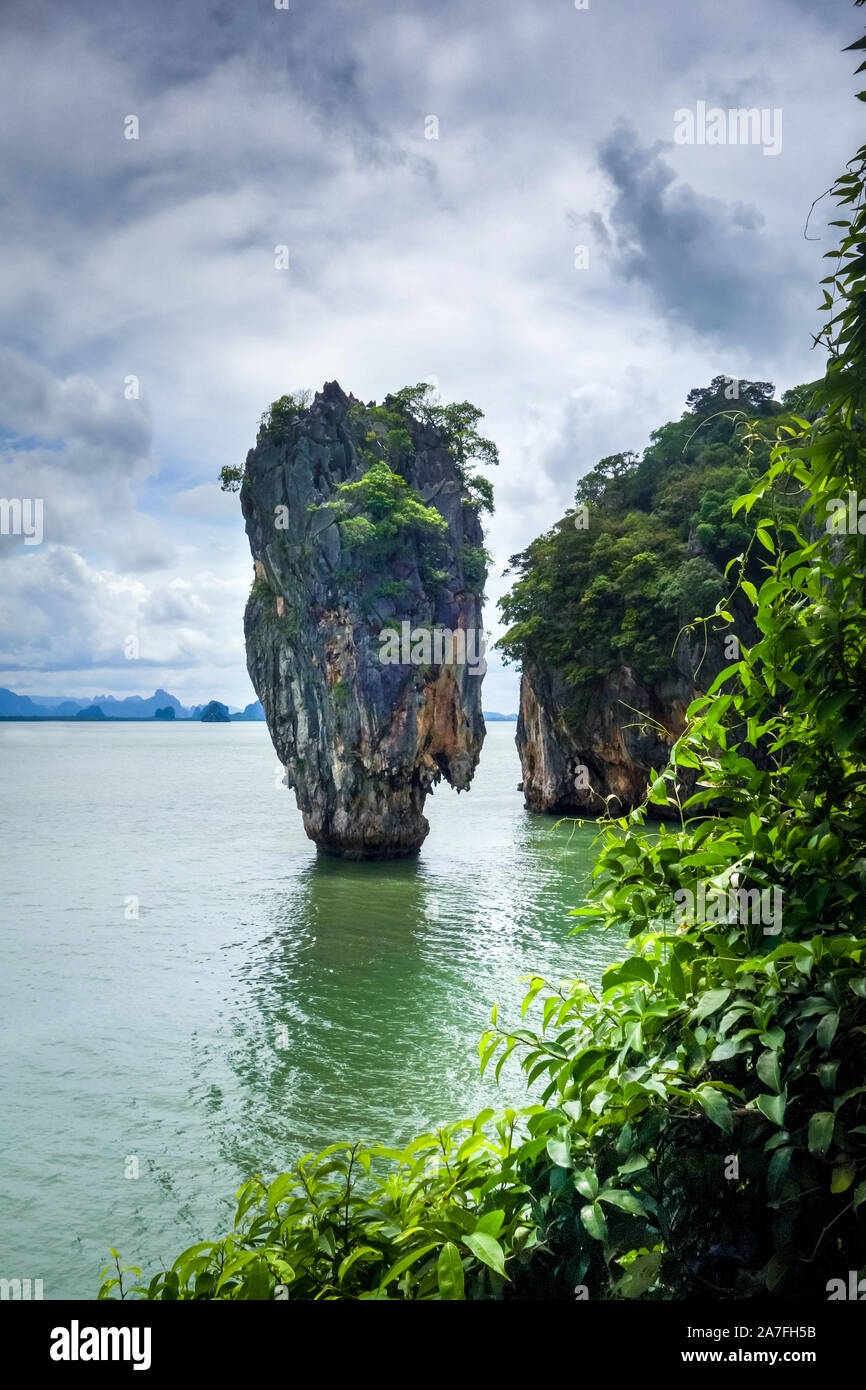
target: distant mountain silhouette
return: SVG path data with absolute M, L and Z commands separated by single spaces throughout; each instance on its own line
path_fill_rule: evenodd
M 157 689 L 153 695 L 146 698 L 136 695 L 119 700 L 112 696 L 103 695 L 94 697 L 92 703 L 102 709 L 107 716 L 151 718 L 155 716 L 157 709 L 168 707 L 174 709 L 176 718 L 189 718 L 190 714 L 176 697 L 161 689 Z
M 136 695 L 118 699 L 114 696 L 100 695 L 90 699 L 84 698 L 49 696 L 34 698 L 0 687 L 0 718 L 77 718 L 85 711 L 98 710 L 106 718 L 123 718 L 191 720 L 201 720 L 203 712 L 209 706 L 203 703 L 187 708 L 174 696 L 162 689 L 157 689 L 150 698 Z M 241 711 L 233 711 L 218 701 L 211 701 L 209 705 L 218 705 L 232 722 L 262 722 L 266 718 L 260 701 L 254 700 Z M 516 721 L 518 715 L 484 711 L 484 717 L 488 722 Z M 98 719 L 100 714 L 88 713 L 87 718 Z M 172 715 L 166 715 L 166 710 L 172 710 Z
M 231 718 L 235 721 L 263 721 L 265 718 L 263 707 L 260 701 L 256 700 L 246 706 L 242 712 L 232 714 Z
M 91 698 L 57 697 L 31 698 L 0 687 L 0 717 L 44 718 L 49 717 L 77 717 L 80 711 L 91 708 L 99 708 L 106 717 L 151 719 L 158 709 L 172 708 L 176 719 L 191 719 L 192 711 L 183 706 L 177 698 L 160 688 L 150 697 L 135 695 L 121 699 L 108 695 L 98 695 Z
M 5 688 L 0 688 L 0 715 L 26 717 L 32 717 L 47 714 L 48 710 L 36 704 L 28 697 L 19 695 Z

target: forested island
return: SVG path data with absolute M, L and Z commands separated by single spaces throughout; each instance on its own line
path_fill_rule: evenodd
M 814 419 L 817 382 L 794 388 L 775 401 L 771 384 L 718 376 L 705 388 L 690 391 L 682 418 L 659 427 L 641 456 L 629 451 L 604 458 L 578 482 L 575 507 L 551 530 L 510 561 L 519 578 L 500 606 L 509 629 L 499 646 L 522 668 L 521 705 L 517 734 L 526 804 L 532 810 L 595 815 L 626 812 L 643 803 L 650 774 L 657 776 L 668 762 L 673 742 L 684 731 L 687 707 L 733 659 L 739 642 L 751 644 L 757 633 L 747 595 L 735 590 L 729 599 L 736 623 L 700 624 L 731 590 L 725 568 L 747 549 L 760 519 L 795 522 L 799 509 L 776 486 L 748 516 L 732 514 L 732 504 L 766 468 L 776 434 L 798 414 Z M 743 576 L 751 583 L 760 578 L 760 559 L 749 550 Z

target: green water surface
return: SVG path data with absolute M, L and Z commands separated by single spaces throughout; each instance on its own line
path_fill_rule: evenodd
M 459 796 L 443 784 L 427 802 L 430 834 L 417 860 L 357 865 L 316 856 L 287 789 L 263 724 L 0 724 L 3 792 L 0 1023 L 4 1064 L 0 1084 L 0 1277 L 43 1278 L 45 1298 L 94 1298 L 109 1244 L 147 1271 L 188 1245 L 230 1230 L 233 1194 L 251 1172 L 276 1172 L 304 1153 L 340 1138 L 393 1142 L 484 1107 L 527 1103 L 519 1070 L 479 1078 L 477 1044 L 495 999 L 508 1017 L 526 990 L 517 977 L 536 971 L 560 980 L 577 973 L 596 981 L 623 944 L 606 934 L 569 935 L 592 862 L 593 829 L 528 814 L 522 804 L 513 724 L 491 724 L 473 790 Z

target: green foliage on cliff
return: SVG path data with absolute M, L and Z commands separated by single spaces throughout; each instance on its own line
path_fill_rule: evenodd
M 281 617 L 278 608 L 278 598 L 267 580 L 256 577 L 252 583 L 248 599 L 248 610 L 253 606 L 257 612 L 256 621 L 261 624 L 273 628 L 283 639 L 296 635 L 300 626 L 297 610 L 283 600 L 283 611 Z
M 386 577 L 395 565 L 417 559 L 419 572 L 426 586 L 434 593 L 447 575 L 441 567 L 448 559 L 448 525 L 436 508 L 425 504 L 418 493 L 384 461 L 374 461 L 360 480 L 341 484 L 334 499 L 310 510 L 331 512 L 339 528 L 344 549 L 353 556 L 353 568 L 345 570 L 344 580 L 356 580 L 364 587 L 372 584 L 377 595 L 402 599 L 408 591 L 407 579 L 396 576 Z
M 496 1008 L 481 1047 L 482 1069 L 516 1051 L 529 1081 L 545 1087 L 538 1104 L 445 1127 L 398 1152 L 337 1144 L 267 1184 L 257 1177 L 241 1189 L 234 1233 L 193 1247 L 148 1283 L 123 1289 L 123 1271 L 105 1273 L 100 1296 L 158 1299 L 269 1299 L 278 1287 L 299 1299 L 574 1298 L 577 1285 L 593 1299 L 830 1297 L 866 1266 L 866 832 L 866 536 L 827 529 L 828 502 L 866 491 L 866 145 L 835 186 L 843 238 L 825 287 L 827 374 L 815 397 L 816 419 L 777 417 L 775 438 L 767 440 L 764 416 L 754 416 L 749 443 L 769 449 L 764 468 L 732 509 L 732 516 L 767 517 L 726 577 L 753 611 L 757 638 L 708 693 L 693 703 L 668 767 L 650 789 L 655 802 L 675 799 L 678 767 L 701 769 L 701 781 L 671 827 L 647 834 L 644 808 L 608 825 L 584 919 L 629 930 L 632 952 L 605 974 L 599 994 L 578 979 L 559 989 L 533 977 L 519 1026 L 500 1024 Z M 781 892 L 780 920 L 702 913 L 675 924 L 675 905 L 702 882 L 718 889 Z M 769 747 L 766 767 L 756 767 L 737 731 L 745 727 Z M 797 499 L 795 520 L 771 515 L 775 493 Z M 731 809 L 726 818 L 706 816 L 706 804 L 723 794 Z
M 313 398 L 312 391 L 305 389 L 292 393 L 287 393 L 272 403 L 260 418 L 257 434 L 257 444 L 268 438 L 274 439 L 284 435 L 295 420 L 307 410 Z M 244 484 L 244 466 L 227 464 L 221 468 L 219 475 L 220 484 L 222 491 L 237 492 Z
M 759 518 L 792 519 L 795 514 L 777 491 L 762 499 L 754 516 L 732 516 L 732 503 L 767 466 L 775 427 L 786 418 L 768 383 L 739 381 L 718 376 L 704 389 L 690 391 L 684 416 L 656 430 L 642 456 L 627 452 L 605 458 L 578 482 L 576 493 L 577 508 L 510 562 L 520 576 L 499 605 L 509 628 L 499 644 L 507 659 L 556 668 L 571 688 L 578 707 L 581 686 L 625 663 L 645 685 L 671 673 L 671 654 L 679 632 L 699 615 L 711 613 L 727 594 L 724 566 L 746 548 Z
M 257 439 L 257 442 L 268 436 L 277 437 L 285 433 L 294 421 L 308 409 L 314 395 L 308 388 L 292 393 L 287 393 L 274 401 L 261 417 Z
M 252 582 L 248 599 L 260 602 L 270 602 L 274 600 L 274 594 L 267 580 L 256 576 Z
M 362 583 L 375 579 L 375 596 L 402 599 L 407 596 L 408 580 L 398 575 L 383 579 L 392 567 L 417 556 L 420 575 L 428 595 L 433 596 L 449 580 L 448 526 L 434 505 L 427 504 L 400 473 L 400 467 L 422 448 L 445 447 L 450 452 L 462 483 L 465 507 L 470 511 L 493 510 L 493 486 L 483 475 L 467 473 L 469 463 L 494 464 L 499 460 L 495 445 L 477 432 L 483 412 L 466 401 L 445 406 L 437 404 L 432 386 L 422 383 L 387 396 L 383 405 L 354 403 L 349 413 L 366 471 L 359 480 L 340 485 L 336 498 L 313 509 L 331 511 L 339 528 L 343 546 L 362 567 Z M 466 587 L 481 597 L 490 558 L 483 546 L 465 544 L 461 557 Z M 347 568 L 342 577 L 347 581 L 353 577 Z
M 493 488 L 491 482 L 481 474 L 469 472 L 470 465 L 491 466 L 498 464 L 498 452 L 494 443 L 480 434 L 477 427 L 483 417 L 482 410 L 466 401 L 442 405 L 433 386 L 423 382 L 387 396 L 382 405 L 356 403 L 352 412 L 355 429 L 373 452 L 372 457 L 385 457 L 393 464 L 398 464 L 404 454 L 420 447 L 434 447 L 438 442 L 448 449 L 454 460 L 466 494 L 467 503 L 479 511 L 493 512 Z
M 225 464 L 221 469 L 219 475 L 221 490 L 229 492 L 235 492 L 240 489 L 244 475 L 244 470 L 242 466 Z
M 493 512 L 493 485 L 482 473 L 469 473 L 469 464 L 489 466 L 498 464 L 498 452 L 494 443 L 479 434 L 477 427 L 484 415 L 479 408 L 466 401 L 441 406 L 434 387 L 426 382 L 386 396 L 383 404 L 354 402 L 350 414 L 362 456 L 369 467 L 385 461 L 398 473 L 401 461 L 422 446 L 444 445 L 453 457 L 464 489 L 466 505 L 477 511 Z M 256 444 L 285 436 L 295 421 L 307 412 L 313 400 L 313 393 L 307 389 L 285 394 L 273 402 L 260 417 Z M 237 492 L 244 484 L 244 466 L 227 464 L 220 469 L 219 478 L 222 491 Z
M 447 531 L 447 524 L 436 509 L 424 503 L 417 492 L 408 487 L 404 479 L 383 462 L 374 462 L 360 480 L 339 485 L 337 501 L 325 505 L 333 509 L 342 529 L 350 520 L 362 518 L 368 522 L 369 532 L 364 535 L 363 544 L 370 547 L 375 558 L 384 558 L 395 544 L 412 535 L 440 536 Z
M 463 553 L 463 570 L 465 582 L 468 589 L 483 596 L 483 589 L 487 574 L 488 567 L 491 562 L 492 557 L 484 547 L 478 546 L 466 546 Z

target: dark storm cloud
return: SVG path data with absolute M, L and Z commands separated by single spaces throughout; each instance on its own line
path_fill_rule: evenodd
M 61 380 L 41 365 L 10 349 L 0 346 L 0 423 L 8 434 L 35 437 L 49 444 L 57 442 L 68 446 L 62 467 L 94 474 L 106 468 L 126 476 L 147 458 L 152 445 L 152 431 L 146 406 L 139 400 L 126 398 L 119 392 L 111 396 L 87 377 L 78 375 Z
M 607 216 L 613 239 L 611 263 L 616 275 L 645 287 L 661 312 L 690 330 L 740 342 L 766 341 L 778 332 L 785 315 L 785 290 L 792 271 L 769 244 L 763 230 L 764 218 L 759 210 L 740 201 L 728 202 L 700 194 L 678 178 L 661 154 L 670 147 L 665 141 L 642 147 L 634 128 L 621 122 L 599 147 L 599 165 L 614 186 L 616 196 Z

